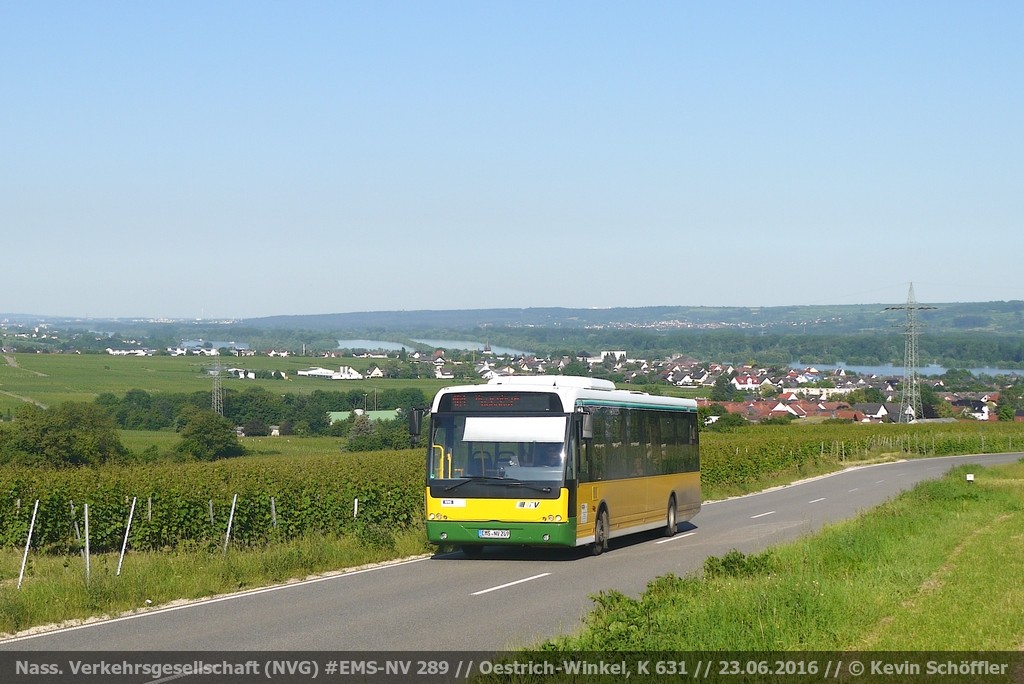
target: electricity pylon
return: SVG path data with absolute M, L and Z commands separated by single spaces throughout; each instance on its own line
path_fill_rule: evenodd
M 223 396 L 221 374 L 222 367 L 218 356 L 218 360 L 212 372 L 213 379 L 212 398 L 212 411 L 218 415 L 223 416 Z
M 916 312 L 923 310 L 931 310 L 937 307 L 919 305 L 915 299 L 913 284 L 911 281 L 909 288 L 907 304 L 900 306 L 887 307 L 887 310 L 906 310 L 905 337 L 905 351 L 904 372 L 898 421 L 900 423 L 911 423 L 923 417 L 918 371 L 918 334 L 919 328 Z

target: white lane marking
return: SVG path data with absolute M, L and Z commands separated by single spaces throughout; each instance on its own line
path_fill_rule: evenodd
M 46 631 L 0 640 L 0 644 L 4 644 L 45 637 L 95 627 L 100 627 L 115 623 L 198 607 L 228 601 L 329 581 L 429 560 L 431 556 L 426 555 L 395 562 L 387 562 L 358 570 L 344 571 L 309 579 L 211 598 L 191 600 L 187 603 L 122 616 L 114 618 Z
M 859 488 L 855 488 L 848 490 L 848 493 L 851 493 L 859 490 Z
M 470 595 L 474 596 L 481 595 L 530 581 L 550 575 L 552 573 L 543 573 L 518 580 L 493 587 L 475 592 Z
M 658 544 L 666 543 L 687 537 L 695 535 L 697 533 L 692 531 L 680 535 L 676 535 L 672 537 L 663 539 L 654 543 Z
M 826 500 L 826 497 L 822 497 L 815 499 L 808 502 L 808 504 L 811 504 L 819 502 Z
M 775 510 L 763 513 L 751 516 L 751 519 L 754 519 L 767 516 L 775 513 L 776 511 L 773 511 Z

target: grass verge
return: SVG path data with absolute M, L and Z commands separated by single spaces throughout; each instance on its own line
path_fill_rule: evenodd
M 197 599 L 285 582 L 342 568 L 351 568 L 428 552 L 423 531 L 417 527 L 385 538 L 308 536 L 254 550 L 229 549 L 227 554 L 215 551 L 128 552 L 123 561 L 121 575 L 116 575 L 119 554 L 96 555 L 90 559 L 90 579 L 86 581 L 84 559 L 80 556 L 42 556 L 30 554 L 21 588 L 16 587 L 23 554 L 10 550 L 0 551 L 0 638 L 32 627 L 67 623 L 99 616 L 111 616 L 181 600 Z
M 1024 587 L 1019 580 L 1024 574 L 1024 463 L 988 469 L 972 466 L 975 482 L 966 482 L 964 467 L 937 481 L 928 482 L 855 519 L 829 527 L 817 535 L 748 556 L 735 551 L 706 560 L 703 576 L 663 576 L 653 581 L 637 600 L 616 592 L 601 593 L 583 631 L 542 645 L 543 650 L 570 652 L 640 651 L 917 650 L 1018 650 L 1024 642 Z

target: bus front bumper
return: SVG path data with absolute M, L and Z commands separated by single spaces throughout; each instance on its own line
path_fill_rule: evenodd
M 575 525 L 571 522 L 553 523 L 462 521 L 426 521 L 427 538 L 431 543 L 464 545 L 469 544 L 551 546 L 561 546 L 572 547 L 576 545 Z

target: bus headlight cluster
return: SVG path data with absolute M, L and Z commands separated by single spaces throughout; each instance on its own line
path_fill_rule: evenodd
M 428 513 L 428 520 L 447 520 L 447 516 L 439 513 Z
M 561 522 L 562 520 L 561 515 L 547 515 L 549 516 L 544 516 L 540 519 L 544 522 Z

